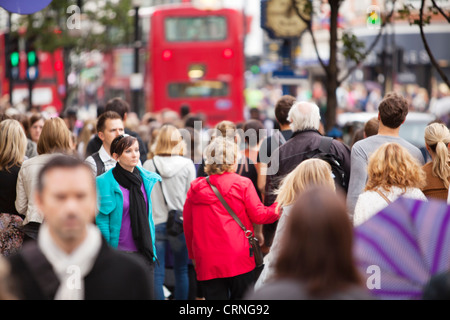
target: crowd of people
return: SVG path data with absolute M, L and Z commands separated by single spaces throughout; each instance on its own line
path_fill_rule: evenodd
M 99 113 L 97 119 L 80 122 L 73 111 L 49 118 L 38 112 L 27 114 L 18 112 L 1 114 L 0 133 L 0 299 L 155 299 L 159 300 L 325 299 L 377 299 L 367 287 L 353 252 L 354 230 L 401 196 L 426 201 L 434 200 L 447 201 L 450 173 L 448 146 L 450 139 L 449 127 L 439 121 L 428 123 L 423 137 L 432 160 L 427 163 L 419 149 L 398 135 L 408 112 L 409 102 L 399 93 L 387 93 L 377 105 L 378 118 L 371 119 L 361 131 L 356 133 L 351 145 L 325 135 L 318 105 L 288 95 L 282 96 L 275 104 L 276 130 L 268 130 L 257 112 L 241 124 L 223 120 L 210 129 L 205 118 L 183 106 L 179 113 L 167 110 L 157 114 L 147 114 L 139 121 L 124 99 L 112 98 Z M 172 230 L 175 212 L 181 212 L 183 232 L 175 234 Z M 255 260 L 258 249 L 264 254 L 264 265 L 257 266 Z M 448 293 L 440 287 L 431 298 L 439 298 Z M 249 241 L 255 235 L 260 247 L 256 249 Z M 173 271 L 174 281 L 168 281 L 168 270 Z M 435 276 L 450 278 L 450 271 Z

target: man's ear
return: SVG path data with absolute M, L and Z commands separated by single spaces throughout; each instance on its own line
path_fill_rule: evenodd
M 98 133 L 98 137 L 103 141 L 104 141 L 105 137 L 103 132 L 99 131 Z

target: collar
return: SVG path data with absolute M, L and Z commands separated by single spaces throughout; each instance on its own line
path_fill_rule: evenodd
M 304 130 L 300 130 L 293 132 L 292 138 L 293 137 L 297 135 L 304 133 L 311 132 L 318 133 L 316 134 L 322 135 L 318 130 L 314 129 L 308 129 Z
M 100 158 L 104 163 L 108 161 L 114 161 L 115 164 L 116 160 L 111 157 L 107 152 L 103 145 L 103 143 L 101 147 L 99 150 L 99 154 Z

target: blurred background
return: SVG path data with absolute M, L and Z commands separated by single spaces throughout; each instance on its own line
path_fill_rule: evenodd
M 325 130 L 330 133 L 333 127 L 347 133 L 341 113 L 376 112 L 378 104 L 387 91 L 401 92 L 410 102 L 411 111 L 431 114 L 448 123 L 450 94 L 448 79 L 450 72 L 448 42 L 450 31 L 448 1 L 336 0 L 323 1 L 281 0 L 123 0 L 83 0 L 73 1 L 53 0 L 47 7 L 31 15 L 12 14 L 0 7 L 0 108 L 26 112 L 33 110 L 61 115 L 66 110 L 75 110 L 79 121 L 95 119 L 99 108 L 112 97 L 122 97 L 127 100 L 139 120 L 149 113 L 165 110 L 180 111 L 183 107 L 201 116 L 205 124 L 211 126 L 224 119 L 238 122 L 253 117 L 272 120 L 275 101 L 283 94 L 291 94 L 302 100 L 314 101 L 321 109 Z

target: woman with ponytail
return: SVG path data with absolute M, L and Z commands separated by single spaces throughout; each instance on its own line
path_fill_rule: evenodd
M 450 170 L 448 149 L 448 145 L 450 141 L 450 131 L 443 123 L 432 123 L 426 127 L 424 136 L 426 147 L 432 159 L 433 160 L 422 166 L 426 174 L 426 185 L 422 190 L 425 195 L 428 199 L 432 198 L 437 199 L 447 200 L 449 185 Z

